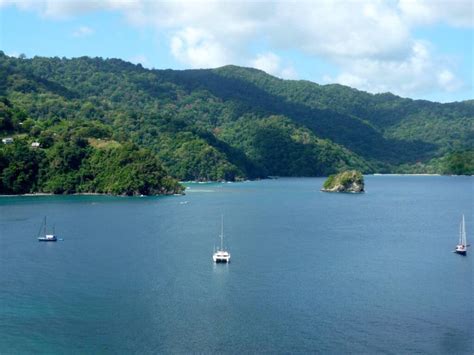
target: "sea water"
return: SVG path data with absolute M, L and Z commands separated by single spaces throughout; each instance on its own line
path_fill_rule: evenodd
M 452 253 L 457 242 L 460 218 L 465 213 L 468 242 L 474 240 L 473 199 L 473 177 L 409 176 L 367 176 L 365 194 L 332 194 L 319 192 L 324 178 L 281 179 L 225 184 L 190 184 L 184 196 L 132 198 L 128 197 L 78 196 L 0 197 L 0 353 L 81 353 L 260 352 L 284 353 L 303 352 L 346 353 L 473 353 L 473 248 L 466 257 Z M 232 254 L 231 264 L 212 264 L 213 248 L 218 245 L 222 213 L 224 217 L 224 243 Z M 61 240 L 55 243 L 38 243 L 37 238 L 44 215 Z

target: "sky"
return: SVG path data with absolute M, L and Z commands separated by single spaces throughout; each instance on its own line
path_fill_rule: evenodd
M 474 0 L 289 0 L 279 1 L 257 0 L 156 1 L 146 0 L 0 0 L 0 50 L 11 56 L 25 54 L 28 58 L 38 56 L 119 58 L 151 68 L 166 69 L 214 68 L 229 64 L 258 68 L 283 79 L 308 80 L 321 84 L 338 83 L 373 93 L 391 92 L 400 96 L 442 102 L 448 102 L 474 99 Z

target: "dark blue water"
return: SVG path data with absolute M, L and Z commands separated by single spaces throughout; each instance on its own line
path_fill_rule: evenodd
M 256 352 L 394 353 L 473 353 L 473 248 L 466 258 L 452 253 L 458 238 L 458 226 L 463 212 L 466 216 L 468 241 L 474 242 L 473 177 L 368 176 L 366 180 L 367 193 L 362 195 L 319 193 L 323 179 L 284 179 L 232 184 L 195 184 L 182 197 L 140 198 L 119 198 L 98 196 L 44 197 L 0 197 L 0 353 L 38 352 L 55 353 Z M 231 265 L 214 265 L 211 258 L 214 245 L 218 244 L 221 212 L 225 215 L 225 233 L 232 257 Z M 38 243 L 36 238 L 42 219 L 46 215 L 64 242 Z

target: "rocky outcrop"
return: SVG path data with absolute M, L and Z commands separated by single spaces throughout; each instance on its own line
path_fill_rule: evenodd
M 321 191 L 328 192 L 337 192 L 356 193 L 360 193 L 364 192 L 364 179 L 362 173 L 358 171 L 354 170 L 345 171 L 338 174 L 329 176 L 323 185 Z

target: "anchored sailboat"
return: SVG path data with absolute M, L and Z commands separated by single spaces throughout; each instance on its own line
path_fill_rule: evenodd
M 55 235 L 53 226 L 53 233 L 51 234 L 47 234 L 47 230 L 46 217 L 45 217 L 42 225 L 38 234 L 38 241 L 43 242 L 55 242 L 57 241 L 57 237 Z M 39 236 L 40 232 L 44 227 L 43 236 Z
M 467 243 L 466 236 L 465 223 L 464 214 L 462 217 L 462 221 L 460 225 L 459 241 L 457 245 L 456 246 L 455 252 L 462 255 L 466 255 L 467 251 Z
M 224 237 L 223 226 L 223 214 L 221 217 L 221 232 L 220 236 L 221 242 L 220 248 L 217 249 L 213 254 L 213 261 L 216 263 L 230 263 L 230 259 L 231 255 L 228 251 L 224 249 L 223 242 Z

